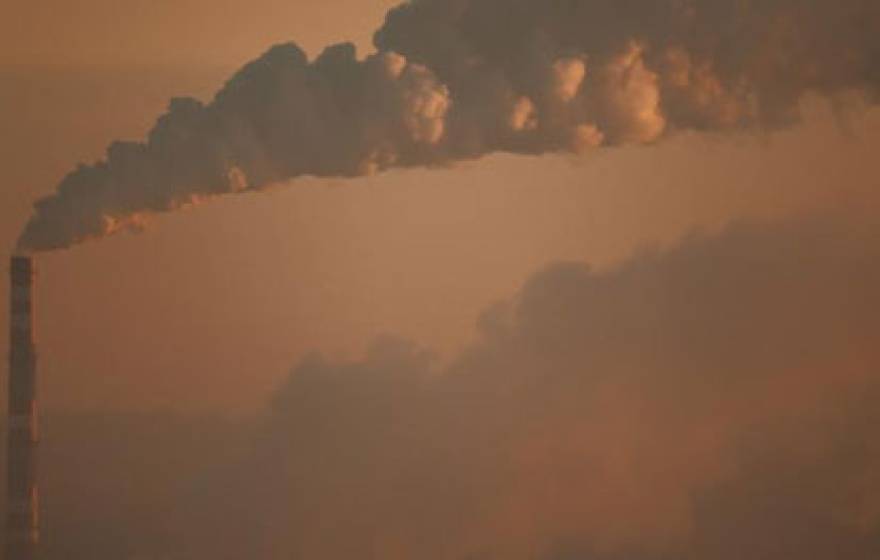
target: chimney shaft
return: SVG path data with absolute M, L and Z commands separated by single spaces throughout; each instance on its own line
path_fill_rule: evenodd
M 38 489 L 36 471 L 36 447 L 38 440 L 38 422 L 36 392 L 36 358 L 33 314 L 34 308 L 34 282 L 35 270 L 33 258 L 25 256 L 12 256 L 11 263 L 9 374 L 8 383 L 8 448 L 6 554 L 6 560 L 32 560 L 36 558 L 39 535 Z

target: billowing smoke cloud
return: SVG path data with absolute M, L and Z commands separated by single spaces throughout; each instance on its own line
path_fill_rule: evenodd
M 270 478 L 272 514 L 252 517 L 278 557 L 350 558 L 353 554 L 382 559 L 629 559 L 840 558 L 866 560 L 880 552 L 880 447 L 873 436 L 880 420 L 875 403 L 880 394 L 880 320 L 874 312 L 879 306 L 880 257 L 875 225 L 861 229 L 819 220 L 787 226 L 739 226 L 713 238 L 694 237 L 670 252 L 640 256 L 609 272 L 593 272 L 581 264 L 558 264 L 534 276 L 514 301 L 494 306 L 481 319 L 481 340 L 439 372 L 416 346 L 397 341 L 381 341 L 362 362 L 342 364 L 313 359 L 300 365 L 276 398 L 269 447 L 274 451 Z
M 145 142 L 114 142 L 101 162 L 81 167 L 65 177 L 54 194 L 39 201 L 19 241 L 19 250 L 47 250 L 142 226 L 150 215 L 193 204 L 216 195 L 256 190 L 300 176 L 352 177 L 396 167 L 442 165 L 499 151 L 518 153 L 579 152 L 599 146 L 653 142 L 682 129 L 722 131 L 780 127 L 798 120 L 798 101 L 806 91 L 834 95 L 854 89 L 876 102 L 880 73 L 880 7 L 875 0 L 663 0 L 652 2 L 641 0 L 413 0 L 391 11 L 374 39 L 379 52 L 359 61 L 351 44 L 333 45 L 312 62 L 293 44 L 278 45 L 237 73 L 208 105 L 189 98 L 174 99 Z
M 51 539 L 58 558 L 266 558 L 480 560 L 738 560 L 743 559 L 874 560 L 880 552 L 880 407 L 880 315 L 880 266 L 879 225 L 831 220 L 802 221 L 783 226 L 740 225 L 713 237 L 692 237 L 670 251 L 640 255 L 612 270 L 596 272 L 579 263 L 557 264 L 532 277 L 514 300 L 491 307 L 480 319 L 480 339 L 445 367 L 416 345 L 396 339 L 380 340 L 362 360 L 341 363 L 315 356 L 300 363 L 277 393 L 265 425 L 254 431 L 223 424 L 212 433 L 203 421 L 188 427 L 177 418 L 120 426 L 117 422 L 63 423 L 68 435 L 51 439 L 48 468 L 56 468 Z M 94 469 L 84 462 L 100 457 Z

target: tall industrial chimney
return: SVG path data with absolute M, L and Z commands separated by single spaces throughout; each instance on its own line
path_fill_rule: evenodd
M 10 341 L 8 393 L 8 449 L 6 551 L 6 560 L 32 560 L 36 558 L 39 539 L 38 487 L 36 473 L 36 447 L 38 440 L 38 421 L 36 395 L 36 359 L 33 314 L 34 308 L 33 289 L 35 270 L 33 258 L 26 256 L 13 256 L 11 260 Z

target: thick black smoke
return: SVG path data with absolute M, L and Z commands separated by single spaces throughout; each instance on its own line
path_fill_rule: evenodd
M 311 62 L 295 44 L 278 45 L 237 73 L 208 105 L 189 98 L 174 99 L 145 142 L 114 142 L 102 162 L 82 166 L 65 177 L 54 194 L 39 201 L 19 241 L 19 250 L 49 250 L 143 225 L 151 214 L 172 210 L 216 195 L 256 190 L 300 176 L 360 176 L 394 167 L 442 165 L 499 151 L 519 153 L 578 152 L 599 146 L 654 142 L 681 129 L 721 131 L 782 127 L 798 120 L 798 101 L 807 91 L 833 95 L 855 89 L 875 102 L 880 74 L 880 5 L 874 0 L 413 0 L 391 11 L 375 39 L 378 52 L 359 61 L 351 44 L 333 45 Z

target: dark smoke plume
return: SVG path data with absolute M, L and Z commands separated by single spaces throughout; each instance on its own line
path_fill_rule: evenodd
M 63 179 L 54 194 L 35 203 L 35 213 L 20 237 L 19 250 L 48 250 L 142 226 L 151 214 L 172 210 L 221 194 L 258 190 L 300 176 L 353 177 L 396 167 L 443 165 L 500 151 L 528 154 L 583 151 L 600 146 L 655 142 L 679 130 L 731 131 L 786 126 L 798 120 L 798 100 L 808 91 L 832 96 L 855 89 L 876 102 L 880 73 L 880 5 L 874 0 L 413 0 L 392 10 L 374 39 L 378 52 L 359 61 L 352 44 L 331 45 L 313 62 L 294 44 L 278 45 L 237 73 L 208 105 L 191 98 L 174 99 L 144 142 L 113 142 L 102 162 L 81 166 Z

